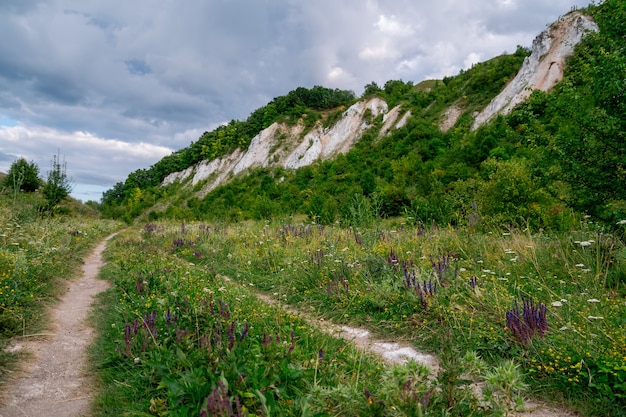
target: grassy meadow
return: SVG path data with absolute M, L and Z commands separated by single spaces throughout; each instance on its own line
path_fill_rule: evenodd
M 102 378 L 95 407 L 96 415 L 223 416 L 334 416 L 509 415 L 522 407 L 522 398 L 540 398 L 587 415 L 625 416 L 626 377 L 625 288 L 626 253 L 623 224 L 611 232 L 584 218 L 573 232 L 555 234 L 512 228 L 484 232 L 468 228 L 426 227 L 387 220 L 370 221 L 358 228 L 310 224 L 293 218 L 288 221 L 225 223 L 156 222 L 130 228 L 110 242 L 103 275 L 116 285 L 101 298 L 96 320 L 102 334 L 91 352 L 94 369 Z M 442 369 L 435 376 L 419 364 L 390 365 L 340 339 L 329 336 L 309 322 L 347 324 L 366 328 L 382 339 L 401 340 L 438 356 Z M 303 313 L 297 316 L 255 296 L 260 293 Z
M 83 259 L 96 244 L 121 226 L 119 222 L 101 219 L 87 207 L 75 202 L 67 201 L 58 207 L 59 214 L 55 216 L 45 215 L 36 208 L 42 207 L 43 197 L 38 193 L 20 193 L 0 194 L 0 387 L 15 368 L 22 353 L 5 350 L 11 341 L 39 337 L 48 331 L 48 317 L 45 310 L 61 295 L 62 281 L 78 276 Z

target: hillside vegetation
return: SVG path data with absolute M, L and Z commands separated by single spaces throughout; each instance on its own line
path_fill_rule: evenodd
M 218 157 L 238 147 L 245 149 L 253 135 L 273 122 L 332 125 L 341 115 L 342 110 L 357 99 L 348 92 L 315 87 L 310 90 L 299 88 L 257 110 L 244 122 L 235 121 L 204 135 L 190 146 L 167 157 L 150 168 L 137 171 L 104 195 L 103 210 L 107 215 L 131 220 L 140 215 L 155 219 L 166 218 L 231 221 L 279 217 L 302 213 L 321 223 L 349 220 L 349 203 L 356 196 L 374 204 L 382 217 L 405 216 L 423 223 L 467 225 L 513 224 L 567 230 L 576 213 L 585 213 L 613 225 L 625 217 L 624 81 L 626 72 L 624 61 L 623 6 L 618 2 L 608 1 L 588 9 L 600 27 L 600 32 L 588 35 L 569 62 L 563 81 L 549 93 L 537 92 L 507 116 L 501 116 L 475 131 L 470 130 L 474 113 L 483 109 L 517 72 L 529 50 L 520 47 L 513 55 L 504 55 L 479 64 L 455 76 L 416 85 L 398 80 L 388 82 L 381 88 L 373 83 L 366 86 L 361 100 L 375 95 L 385 100 L 390 108 L 399 105 L 412 115 L 404 126 L 383 137 L 378 136 L 383 119 L 377 118 L 349 153 L 296 170 L 265 168 L 237 176 L 227 184 L 207 194 L 201 192 L 202 184 L 191 187 L 178 184 L 162 187 L 161 182 L 169 173 L 183 170 L 200 160 Z M 453 105 L 461 110 L 460 116 L 452 128 L 442 133 L 439 127 L 446 110 Z

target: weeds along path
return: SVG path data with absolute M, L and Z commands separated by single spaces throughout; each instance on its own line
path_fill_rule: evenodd
M 90 399 L 90 382 L 86 370 L 86 348 L 92 340 L 93 332 L 86 322 L 95 295 L 107 289 L 110 283 L 96 278 L 103 263 L 102 254 L 108 240 L 116 234 L 112 234 L 100 243 L 85 261 L 81 278 L 70 281 L 66 292 L 59 303 L 50 312 L 51 321 L 49 338 L 14 343 L 10 348 L 14 350 L 24 349 L 30 353 L 32 357 L 21 377 L 7 384 L 8 391 L 4 396 L 5 405 L 0 405 L 0 417 L 43 416 L 68 417 L 84 415 L 88 410 Z
M 260 292 L 253 292 L 257 297 L 268 304 L 281 308 L 290 313 L 298 316 L 323 332 L 350 342 L 359 348 L 377 355 L 387 363 L 392 364 L 400 364 L 413 360 L 429 368 L 432 377 L 436 378 L 441 369 L 441 361 L 434 355 L 418 351 L 408 344 L 374 338 L 369 330 L 362 328 L 357 328 L 345 325 L 339 325 L 313 317 L 289 305 L 282 304 L 280 301 Z M 574 414 L 566 410 L 553 408 L 539 401 L 527 399 L 525 403 L 525 411 L 510 414 L 511 416 L 524 417 L 574 417 Z M 222 280 L 237 284 L 230 277 L 223 275 L 218 275 Z M 475 384 L 474 389 L 481 390 L 480 384 Z

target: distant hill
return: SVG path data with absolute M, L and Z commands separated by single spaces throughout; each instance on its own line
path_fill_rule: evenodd
M 201 136 L 195 143 L 166 157 L 148 169 L 139 169 L 104 195 L 103 212 L 110 217 L 156 219 L 162 217 L 235 220 L 303 214 L 318 222 L 346 221 L 361 202 L 381 216 L 402 216 L 411 221 L 455 223 L 527 223 L 542 227 L 566 227 L 575 212 L 583 211 L 609 222 L 625 214 L 624 188 L 617 185 L 624 177 L 624 102 L 624 29 L 625 7 L 620 1 L 606 1 L 587 9 L 568 13 L 536 37 L 531 50 L 520 46 L 514 54 L 498 56 L 444 80 L 426 80 L 417 84 L 392 79 L 383 86 L 368 84 L 362 97 L 357 98 L 350 92 L 319 87 L 296 89 L 253 112 L 246 121 L 233 121 Z M 608 147 L 613 153 L 599 151 Z

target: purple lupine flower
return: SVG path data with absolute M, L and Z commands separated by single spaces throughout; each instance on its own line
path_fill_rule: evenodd
M 246 338 L 247 335 L 249 330 L 249 324 L 246 322 L 244 325 L 244 327 L 240 336 L 240 341 Z
M 291 330 L 290 335 L 291 343 L 288 350 L 288 353 L 291 353 L 295 347 L 295 334 L 294 330 Z
M 532 298 L 522 297 L 522 308 L 521 312 L 517 300 L 514 301 L 514 308 L 506 312 L 506 326 L 513 334 L 516 339 L 521 343 L 525 345 L 530 341 L 535 334 L 539 334 L 540 338 L 544 336 L 548 329 L 547 316 L 547 308 L 543 303 L 535 304 Z
M 218 300 L 220 311 L 220 315 L 223 319 L 227 321 L 230 320 L 230 312 L 228 308 L 228 303 L 223 302 L 222 300 Z
M 477 283 L 477 278 L 476 276 L 472 276 L 474 277 L 470 278 L 469 284 L 472 289 L 474 289 L 476 287 Z
M 229 351 L 233 349 L 235 342 L 235 335 L 234 330 L 235 324 L 235 320 L 233 320 L 230 325 L 228 329 L 228 338 L 229 342 L 228 349 Z

